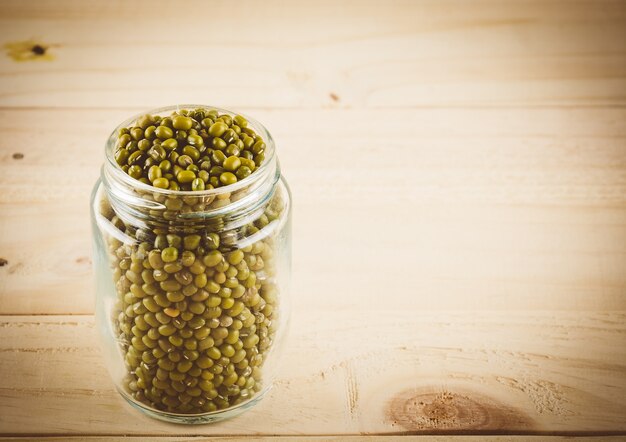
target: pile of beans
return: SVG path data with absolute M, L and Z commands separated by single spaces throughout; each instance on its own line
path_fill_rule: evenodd
M 170 194 L 165 201 L 168 222 L 139 227 L 115 213 L 106 199 L 101 202 L 101 214 L 129 240 L 122 241 L 114 236 L 106 237 L 117 295 L 117 302 L 113 320 L 127 369 L 124 388 L 133 399 L 157 410 L 185 414 L 217 411 L 245 402 L 263 389 L 263 363 L 273 343 L 277 326 L 278 288 L 275 282 L 275 239 L 273 235 L 262 235 L 264 229 L 279 218 L 284 208 L 283 198 L 277 192 L 255 220 L 233 232 L 208 224 L 179 222 L 177 216 L 197 206 L 197 202 Z M 136 125 L 120 130 L 115 158 L 120 168 L 133 178 L 158 188 L 197 191 L 230 185 L 252 174 L 264 160 L 265 144 L 241 116 L 220 115 L 213 109 L 180 110 L 169 117 L 147 115 L 137 119 Z M 245 238 L 253 234 L 262 239 L 240 248 L 232 237 Z M 229 195 L 221 198 L 222 205 L 230 202 Z
M 249 128 L 247 120 L 241 116 L 220 115 L 216 110 L 197 109 L 192 111 L 182 110 L 170 117 L 146 115 L 138 119 L 135 126 L 121 129 L 118 140 L 115 160 L 126 173 L 140 181 L 158 188 L 177 190 L 205 190 L 233 184 L 245 178 L 255 171 L 265 159 L 265 143 L 253 129 Z

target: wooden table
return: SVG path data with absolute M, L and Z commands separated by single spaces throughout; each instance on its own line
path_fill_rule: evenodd
M 301 2 L 265 1 L 172 2 L 150 1 L 5 1 L 0 4 L 0 42 L 13 44 L 0 57 L 0 392 L 0 434 L 5 437 L 114 438 L 124 435 L 141 440 L 182 440 L 174 436 L 318 436 L 431 434 L 626 435 L 626 1 L 427 1 Z M 233 420 L 210 426 L 176 426 L 154 421 L 129 408 L 115 391 L 105 370 L 94 331 L 88 196 L 102 164 L 104 139 L 119 122 L 140 110 L 177 103 L 204 103 L 240 110 L 264 122 L 275 137 L 283 169 L 292 186 L 295 203 L 292 328 L 276 386 L 257 408 Z

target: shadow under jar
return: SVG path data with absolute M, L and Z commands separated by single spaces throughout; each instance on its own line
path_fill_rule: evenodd
M 247 126 L 265 141 L 264 162 L 250 174 L 237 182 L 208 190 L 174 190 L 158 188 L 133 178 L 121 168 L 115 157 L 121 130 L 135 126 L 143 114 L 125 121 L 111 135 L 106 145 L 106 160 L 92 194 L 91 204 L 96 282 L 96 318 L 107 366 L 118 390 L 129 403 L 152 417 L 180 423 L 208 423 L 235 416 L 257 403 L 271 386 L 282 340 L 288 321 L 291 248 L 291 196 L 281 172 L 271 136 L 259 122 L 247 118 Z M 201 109 L 231 116 L 230 124 L 236 113 L 208 106 L 184 105 L 153 110 L 147 114 L 164 118 L 181 109 Z

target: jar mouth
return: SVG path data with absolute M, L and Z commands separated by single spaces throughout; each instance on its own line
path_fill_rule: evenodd
M 105 145 L 105 155 L 109 166 L 108 170 L 117 180 L 137 189 L 165 196 L 176 197 L 192 196 L 197 197 L 210 197 L 230 193 L 249 186 L 257 180 L 261 180 L 273 173 L 271 165 L 275 163 L 275 143 L 271 135 L 265 127 L 256 120 L 244 114 L 213 106 L 196 104 L 179 104 L 181 105 L 166 106 L 141 112 L 120 123 L 111 133 Z M 157 114 L 195 108 L 214 110 L 232 116 L 241 115 L 247 120 L 249 125 L 262 137 L 266 145 L 265 160 L 254 172 L 244 179 L 230 185 L 199 191 L 187 191 L 163 189 L 141 182 L 124 172 L 115 159 L 115 150 L 120 129 L 128 127 L 140 117 L 147 114 Z

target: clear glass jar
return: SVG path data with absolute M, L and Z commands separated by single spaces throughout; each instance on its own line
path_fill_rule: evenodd
M 281 175 L 272 137 L 262 125 L 249 118 L 248 125 L 266 142 L 265 161 L 252 174 L 235 184 L 202 191 L 176 191 L 156 188 L 132 178 L 120 168 L 114 157 L 119 130 L 133 125 L 138 115 L 122 123 L 110 136 L 105 148 L 106 160 L 92 194 L 91 203 L 96 284 L 96 319 L 108 369 L 120 394 L 133 406 L 155 418 L 182 423 L 207 423 L 235 416 L 257 403 L 271 386 L 289 316 L 289 290 L 291 247 L 291 196 L 286 182 Z M 179 109 L 207 108 L 234 116 L 233 112 L 208 106 L 182 105 L 147 112 L 164 117 Z M 177 249 L 164 260 L 161 251 Z

